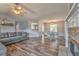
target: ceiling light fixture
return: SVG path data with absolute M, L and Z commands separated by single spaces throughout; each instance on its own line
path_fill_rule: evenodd
M 21 6 L 17 6 L 13 8 L 13 12 L 18 15 L 22 13 L 23 12 L 23 8 Z

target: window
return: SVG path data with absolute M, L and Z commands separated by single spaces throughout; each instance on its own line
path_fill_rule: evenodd
M 31 29 L 36 30 L 38 30 L 38 24 L 36 23 L 32 23 L 31 25 Z
M 50 27 L 50 32 L 57 32 L 57 24 L 51 24 Z

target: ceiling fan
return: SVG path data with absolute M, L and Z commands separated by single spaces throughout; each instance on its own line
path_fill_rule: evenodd
M 27 11 L 31 13 L 36 13 L 34 11 L 29 8 L 24 4 L 18 3 L 14 3 L 12 4 L 7 4 L 7 6 L 9 6 L 14 13 L 18 15 L 22 14 L 27 13 Z

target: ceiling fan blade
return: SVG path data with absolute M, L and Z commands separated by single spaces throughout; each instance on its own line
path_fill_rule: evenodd
M 32 10 L 28 7 L 23 4 L 21 4 L 19 5 L 26 9 L 26 11 L 28 11 L 32 13 L 34 13 L 36 12 Z
M 5 5 L 8 9 L 12 10 L 12 8 L 13 8 L 17 5 L 11 4 L 5 4 Z
M 16 5 L 12 3 L 8 3 L 10 4 L 5 4 L 6 6 L 15 7 Z

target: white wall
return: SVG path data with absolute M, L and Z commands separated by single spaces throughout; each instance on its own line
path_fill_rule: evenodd
M 1 26 L 0 29 L 1 29 L 1 33 L 8 32 L 15 32 L 15 27 L 14 26 L 10 27 L 12 26 Z

